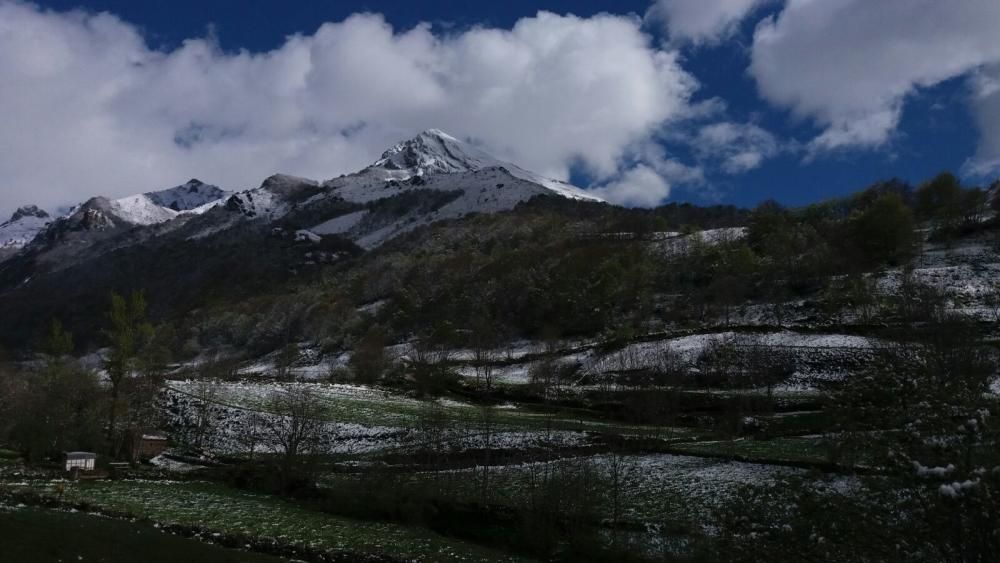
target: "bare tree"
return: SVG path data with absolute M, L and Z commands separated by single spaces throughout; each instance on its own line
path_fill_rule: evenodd
M 13 425 L 19 406 L 23 407 L 21 398 L 25 396 L 26 379 L 17 375 L 6 365 L 0 363 L 0 440 L 8 440 L 10 430 Z
M 385 349 L 385 338 L 384 331 L 376 325 L 369 329 L 365 335 L 357 343 L 350 358 L 350 366 L 356 381 L 367 384 L 376 383 L 391 363 Z
M 236 434 L 236 439 L 241 449 L 247 456 L 249 460 L 253 460 L 258 449 L 264 442 L 267 416 L 257 411 L 248 411 Z
M 317 395 L 309 388 L 296 386 L 282 390 L 274 391 L 267 400 L 267 407 L 272 415 L 264 418 L 263 441 L 277 453 L 283 478 L 287 481 L 294 475 L 303 458 L 316 453 L 325 424 L 323 404 Z
M 1000 322 L 1000 284 L 994 283 L 984 292 L 984 304 L 990 309 L 994 321 Z
M 495 412 L 493 407 L 484 405 L 479 411 L 483 442 L 480 449 L 482 453 L 481 463 L 475 469 L 474 474 L 478 479 L 480 501 L 484 504 L 489 504 L 493 498 L 494 492 L 492 488 L 491 474 L 493 461 L 492 456 L 494 446 L 495 424 Z
M 473 352 L 477 382 L 488 391 L 492 389 L 494 374 L 495 364 L 499 357 L 499 352 L 493 347 L 492 343 L 485 339 L 476 338 L 474 341 Z
M 447 367 L 451 357 L 449 328 L 434 330 L 415 340 L 409 351 L 408 367 L 420 394 L 435 394 L 441 392 L 453 374 Z
M 300 350 L 297 344 L 293 342 L 289 342 L 279 351 L 275 360 L 275 375 L 277 380 L 282 381 L 290 381 L 294 379 L 294 375 L 292 369 L 299 359 L 301 354 Z
M 638 478 L 639 469 L 636 457 L 627 455 L 621 448 L 613 448 L 606 456 L 607 499 L 609 504 L 612 528 L 612 543 L 615 548 L 620 547 L 620 536 L 619 532 L 632 491 Z
M 214 421 L 214 417 L 216 408 L 215 406 L 218 396 L 218 386 L 213 382 L 206 380 L 199 380 L 194 387 L 193 394 L 198 397 L 194 405 L 194 434 L 191 446 L 192 445 L 198 448 L 203 447 L 204 438 L 211 432 Z

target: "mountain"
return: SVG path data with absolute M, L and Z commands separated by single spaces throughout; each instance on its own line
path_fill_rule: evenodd
M 584 201 L 602 201 L 581 189 L 564 182 L 549 179 L 493 157 L 477 147 L 433 128 L 386 150 L 376 162 L 361 171 L 323 182 L 284 174 L 272 175 L 257 188 L 231 193 L 196 179 L 176 187 L 111 200 L 101 196 L 91 198 L 44 228 L 30 245 L 31 237 L 22 235 L 24 250 L 52 268 L 62 268 L 120 248 L 143 243 L 170 233 L 185 239 L 206 239 L 242 224 L 267 225 L 288 229 L 310 240 L 332 237 L 345 238 L 369 250 L 396 236 L 433 222 L 461 217 L 475 213 L 496 213 L 539 196 L 554 196 Z
M 88 260 L 99 254 L 146 241 L 150 238 L 183 225 L 186 219 L 199 215 L 224 202 L 229 193 L 193 178 L 185 184 L 164 190 L 128 196 L 114 200 L 101 196 L 93 197 L 69 210 L 66 214 L 48 222 L 23 241 L 24 252 L 32 256 L 33 260 L 57 269 Z M 0 253 L 0 262 L 11 257 L 10 252 L 5 256 Z
M 109 291 L 142 288 L 166 313 L 175 311 L 172 304 L 184 303 L 177 310 L 204 305 L 224 296 L 228 299 L 253 297 L 305 272 L 350 259 L 421 227 L 474 215 L 492 215 L 540 198 L 544 205 L 599 204 L 600 200 L 569 184 L 544 177 L 495 158 L 476 147 L 438 130 L 428 130 L 385 151 L 373 164 L 355 173 L 321 181 L 284 174 L 268 176 L 258 187 L 230 193 L 195 179 L 173 188 L 114 199 L 96 196 L 30 233 L 20 237 L 20 247 L 0 256 L 0 308 L 7 318 L 22 324 L 7 338 L 30 339 L 53 317 L 71 320 L 83 330 L 99 321 Z
M 206 184 L 197 179 L 191 179 L 185 184 L 168 189 L 144 194 L 151 201 L 158 206 L 179 212 L 195 210 L 212 203 L 218 202 L 231 194 L 216 186 Z
M 540 196 L 556 196 L 576 200 L 598 202 L 603 201 L 570 184 L 546 178 L 490 156 L 478 148 L 436 129 L 430 129 L 389 149 L 373 164 L 357 173 L 330 180 L 323 184 L 325 198 L 336 198 L 358 205 L 358 209 L 310 226 L 307 230 L 318 235 L 341 235 L 366 248 L 374 248 L 394 237 L 426 224 L 476 213 L 493 213 L 511 209 L 518 204 Z
M 459 140 L 438 129 L 430 129 L 409 140 L 396 145 L 384 153 L 378 161 L 355 176 L 369 176 L 388 181 L 404 182 L 415 177 L 426 177 L 438 174 L 469 173 L 491 168 L 502 169 L 513 177 L 545 188 L 552 193 L 573 199 L 593 201 L 603 200 L 565 182 L 545 178 L 511 163 L 498 160 L 474 146 Z
M 48 213 L 33 205 L 18 208 L 9 221 L 0 224 L 0 260 L 16 252 L 26 245 L 43 229 L 52 221 Z
M 363 248 L 372 249 L 397 236 L 423 225 L 476 213 L 493 213 L 506 210 L 539 196 L 551 196 L 597 202 L 601 200 L 570 184 L 545 178 L 513 164 L 496 159 L 478 148 L 439 130 L 431 129 L 386 150 L 378 160 L 361 171 L 322 182 L 286 174 L 277 174 L 265 179 L 259 187 L 230 194 L 194 180 L 170 191 L 175 195 L 202 194 L 204 198 L 186 202 L 184 206 L 204 216 L 194 219 L 179 214 L 175 219 L 186 219 L 180 224 L 172 218 L 161 221 L 160 232 L 175 231 L 190 239 L 205 239 L 244 223 L 265 224 L 288 229 L 310 240 L 332 236 L 349 239 Z M 157 192 L 145 195 L 161 207 L 172 205 Z M 225 199 L 211 200 L 217 195 L 228 195 Z M 210 201 L 195 208 L 203 200 Z

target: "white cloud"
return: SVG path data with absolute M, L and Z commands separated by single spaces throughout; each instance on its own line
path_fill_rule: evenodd
M 813 154 L 845 147 L 876 147 L 887 142 L 898 124 L 906 97 L 918 89 L 968 74 L 982 65 L 1000 61 L 1000 41 L 995 37 L 1000 26 L 1000 3 L 995 0 L 788 0 L 782 13 L 759 24 L 753 41 L 751 70 L 762 96 L 774 104 L 790 108 L 797 116 L 812 119 L 825 129 L 809 146 Z M 981 125 L 992 127 L 989 119 L 980 119 Z
M 776 0 L 657 0 L 647 13 L 647 18 L 663 25 L 670 38 L 676 42 L 690 42 L 696 44 L 710 44 L 717 43 L 732 36 L 741 22 L 758 8 Z
M 170 52 L 151 49 L 135 27 L 109 14 L 47 12 L 30 4 L 0 0 L 0 104 L 5 121 L 0 137 L 0 211 L 31 201 L 50 208 L 99 194 L 115 197 L 172 185 L 194 176 L 232 189 L 254 186 L 269 174 L 280 171 L 322 179 L 358 169 L 376 158 L 385 147 L 424 128 L 437 127 L 480 142 L 497 155 L 553 177 L 567 179 L 571 165 L 581 162 L 598 181 L 621 177 L 620 164 L 637 158 L 628 151 L 650 139 L 657 130 L 696 111 L 688 102 L 698 82 L 680 67 L 677 52 L 654 47 L 638 18 L 607 15 L 582 18 L 544 13 L 518 21 L 511 30 L 479 28 L 440 36 L 427 25 L 396 31 L 379 15 L 365 14 L 321 26 L 313 35 L 296 35 L 268 53 L 224 53 L 209 39 L 192 39 Z M 646 186 L 661 194 L 664 188 L 646 181 Z
M 727 174 L 739 174 L 758 168 L 765 160 L 775 156 L 785 149 L 775 136 L 757 125 L 750 123 L 719 122 L 703 126 L 689 141 L 701 160 L 716 163 Z
M 620 177 L 605 185 L 594 190 L 594 193 L 611 202 L 626 206 L 645 207 L 657 205 L 669 196 L 671 188 L 670 184 L 664 177 L 651 167 L 644 164 L 640 164 L 622 173 Z
M 987 177 L 1000 175 L 1000 64 L 982 70 L 973 79 L 973 112 L 978 123 L 980 131 L 980 141 L 976 154 L 965 164 L 964 171 L 974 176 Z

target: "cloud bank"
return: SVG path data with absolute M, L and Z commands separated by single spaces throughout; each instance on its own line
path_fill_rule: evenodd
M 1000 3 L 995 0 L 788 0 L 781 13 L 758 24 L 754 37 L 750 70 L 763 97 L 775 105 L 789 108 L 795 115 L 815 121 L 824 131 L 809 143 L 812 154 L 850 147 L 878 147 L 890 140 L 898 125 L 906 98 L 921 88 L 933 86 L 947 80 L 971 75 L 988 65 L 1000 63 L 1000 41 L 996 40 L 1000 21 Z M 974 165 L 983 171 L 1000 160 L 1000 103 L 990 88 L 978 88 L 972 99 L 981 130 L 982 143 Z M 985 72 L 980 77 L 984 84 L 991 80 Z
M 697 45 L 708 44 L 716 44 L 733 35 L 741 22 L 757 9 L 776 0 L 656 0 L 647 13 L 647 19 L 661 24 L 671 39 L 676 42 L 689 42 Z
M 341 22 L 323 24 L 314 34 L 290 36 L 281 47 L 266 53 L 222 52 L 211 38 L 193 38 L 171 51 L 152 50 L 136 27 L 110 14 L 47 11 L 28 3 L 0 0 L 0 104 L 6 120 L 0 131 L 0 212 L 28 202 L 51 208 L 98 194 L 114 197 L 175 185 L 193 176 L 232 189 L 254 186 L 276 171 L 323 179 L 362 168 L 393 143 L 432 126 L 478 142 L 498 156 L 559 179 L 567 179 L 571 167 L 582 165 L 598 183 L 613 181 L 635 167 L 631 148 L 646 142 L 661 127 L 688 114 L 697 81 L 680 66 L 677 51 L 655 47 L 638 18 L 605 15 L 583 18 L 541 12 L 506 29 L 475 28 L 442 36 L 427 25 L 397 31 L 378 14 L 357 14 Z

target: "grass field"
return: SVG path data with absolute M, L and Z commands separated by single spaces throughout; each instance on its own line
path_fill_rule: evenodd
M 246 536 L 295 547 L 309 548 L 332 554 L 358 554 L 377 555 L 410 560 L 452 562 L 475 561 L 509 561 L 513 560 L 493 550 L 444 537 L 423 529 L 387 523 L 358 521 L 309 510 L 274 496 L 247 493 L 219 485 L 201 482 L 152 481 L 131 480 L 67 483 L 63 500 L 74 503 L 85 503 L 108 510 L 124 512 L 160 523 L 202 527 L 212 532 Z M 50 495 L 53 487 L 47 482 L 27 482 L 17 487 L 29 488 Z
M 483 500 L 484 491 L 480 488 L 485 470 L 489 472 L 488 503 L 513 506 L 530 498 L 529 488 L 545 479 L 544 475 L 562 469 L 579 471 L 589 467 L 603 477 L 602 490 L 590 489 L 589 494 L 608 500 L 612 492 L 608 487 L 611 463 L 618 464 L 621 485 L 620 494 L 628 507 L 623 515 L 626 520 L 643 526 L 666 522 L 694 529 L 708 524 L 713 510 L 737 498 L 743 484 L 752 483 L 760 486 L 781 488 L 787 480 L 809 481 L 808 472 L 802 469 L 691 456 L 663 454 L 629 455 L 599 454 L 551 461 L 434 472 L 412 472 L 406 478 L 415 485 L 422 484 L 446 491 L 462 500 L 469 501 Z M 323 486 L 345 490 L 362 487 L 367 476 L 360 474 L 327 474 L 321 481 Z M 611 517 L 611 506 L 602 507 L 606 518 Z
M 673 446 L 675 450 L 696 455 L 700 455 L 736 457 L 747 460 L 754 461 L 825 463 L 829 460 L 829 454 L 825 439 L 821 437 L 807 436 L 805 437 L 783 437 L 764 440 L 742 439 L 679 443 Z
M 152 525 L 70 512 L 32 508 L 0 509 L 0 561 L 15 563 L 55 563 L 66 562 L 129 563 L 140 561 L 147 563 L 276 563 L 287 560 L 278 557 L 226 548 L 165 533 Z

